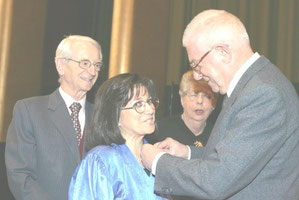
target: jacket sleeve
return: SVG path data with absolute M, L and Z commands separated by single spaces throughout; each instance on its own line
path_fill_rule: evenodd
M 178 195 L 186 195 L 195 196 L 201 199 L 225 199 L 236 193 L 253 181 L 263 169 L 275 154 L 282 147 L 288 136 L 286 133 L 286 114 L 287 110 L 284 102 L 276 90 L 268 87 L 262 87 L 252 93 L 238 100 L 230 110 L 226 117 L 222 123 L 227 123 L 227 128 L 222 132 L 223 138 L 216 144 L 211 152 L 203 158 L 199 156 L 191 156 L 196 159 L 188 160 L 177 158 L 167 154 L 163 155 L 158 161 L 157 166 L 155 184 L 155 191 L 163 193 L 167 192 Z
M 36 143 L 33 128 L 33 123 L 29 116 L 28 109 L 22 100 L 16 103 L 13 113 L 13 117 L 8 129 L 7 137 L 6 141 L 5 158 L 9 188 L 16 199 L 32 200 L 33 199 L 43 199 L 48 200 L 53 199 L 48 195 L 46 191 L 41 188 L 38 180 L 39 178 L 36 173 L 37 166 L 36 147 Z

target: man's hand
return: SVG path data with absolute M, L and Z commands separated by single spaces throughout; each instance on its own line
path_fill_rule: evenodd
M 166 152 L 172 155 L 183 158 L 188 159 L 189 151 L 188 147 L 186 145 L 182 144 L 177 141 L 173 139 L 168 137 L 169 138 L 167 138 L 161 142 L 155 144 L 155 146 L 156 146 L 162 149 Z
M 153 145 L 149 144 L 144 144 L 142 147 L 141 152 L 141 156 L 142 162 L 145 168 L 151 170 L 153 162 L 155 158 L 159 153 L 164 152 L 168 153 L 175 156 L 183 158 L 188 159 L 189 151 L 188 147 L 186 145 L 182 144 L 175 140 L 171 138 L 166 138 L 164 141 L 157 143 Z
M 141 152 L 141 156 L 142 162 L 145 168 L 151 170 L 153 161 L 157 154 L 161 152 L 163 152 L 163 150 L 153 145 L 149 144 L 144 144 L 142 147 Z

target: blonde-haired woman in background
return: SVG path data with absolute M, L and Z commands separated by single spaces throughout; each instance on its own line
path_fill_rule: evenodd
M 213 127 L 213 123 L 211 120 L 207 120 L 212 112 L 216 106 L 218 97 L 218 93 L 214 93 L 211 88 L 205 80 L 194 80 L 192 69 L 183 74 L 180 84 L 179 92 L 180 96 L 181 104 L 183 108 L 183 113 L 179 115 L 172 116 L 158 121 L 156 130 L 154 134 L 148 136 L 147 138 L 150 143 L 155 143 L 163 140 L 168 137 L 170 137 L 182 143 L 187 145 L 204 146 L 206 143 Z

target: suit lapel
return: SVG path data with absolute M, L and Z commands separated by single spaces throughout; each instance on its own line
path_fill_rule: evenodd
M 217 139 L 213 140 L 212 138 L 219 138 L 219 134 L 214 134 L 214 132 L 222 132 L 221 129 L 221 124 L 227 112 L 229 112 L 231 107 L 234 103 L 239 95 L 246 86 L 247 84 L 257 72 L 261 70 L 266 64 L 270 62 L 270 61 L 263 56 L 262 56 L 253 63 L 251 67 L 249 67 L 247 71 L 244 73 L 234 89 L 230 97 L 228 99 L 226 94 L 223 101 L 223 102 L 221 111 L 218 116 L 211 134 L 209 138 L 209 141 L 218 141 Z M 215 145 L 208 142 L 206 146 L 206 147 L 210 145 Z
M 85 111 L 86 115 L 85 120 L 85 127 L 88 127 L 88 124 L 90 121 L 93 108 L 93 104 L 90 103 L 86 101 L 85 108 L 86 110 Z
M 87 131 L 89 127 L 90 120 L 92 116 L 93 106 L 93 104 L 92 104 L 87 101 L 86 100 L 85 109 L 86 109 L 85 112 L 85 125 L 83 139 L 83 152 L 82 150 L 83 156 L 88 152 L 85 152 L 85 147 L 87 139 L 86 134 L 88 134 L 88 131 Z
M 71 121 L 70 116 L 64 101 L 63 100 L 60 94 L 58 88 L 55 92 L 50 95 L 48 108 L 50 115 L 50 117 L 54 124 L 57 128 L 62 137 L 66 144 L 69 148 L 78 164 L 80 161 L 80 156 L 79 149 L 77 143 L 75 132 Z

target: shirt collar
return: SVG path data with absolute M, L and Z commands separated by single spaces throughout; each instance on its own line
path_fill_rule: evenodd
M 83 110 L 85 110 L 86 96 L 79 101 L 77 101 L 74 99 L 68 94 L 60 87 L 59 86 L 59 91 L 63 99 L 64 100 L 67 107 L 68 108 L 70 107 L 73 102 L 79 102 L 81 105 Z
M 228 88 L 227 95 L 229 98 L 237 84 L 241 78 L 242 76 L 253 63 L 260 57 L 259 52 L 258 54 L 257 52 L 253 54 L 240 68 L 235 74 L 233 77 L 232 82 L 231 80 L 230 84 Z

